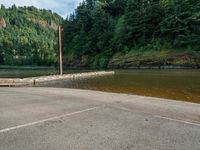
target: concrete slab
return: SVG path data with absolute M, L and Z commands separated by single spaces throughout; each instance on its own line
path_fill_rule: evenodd
M 7 150 L 20 150 L 24 149 L 35 150 L 41 150 L 48 149 L 52 150 L 77 149 L 95 149 L 99 150 L 106 149 L 129 149 L 152 150 L 160 149 L 169 150 L 189 150 L 198 150 L 200 146 L 200 105 L 186 102 L 181 102 L 155 98 L 132 95 L 109 93 L 93 91 L 69 89 L 45 88 L 0 88 L 0 149 Z
M 54 75 L 47 76 L 33 77 L 25 78 L 21 79 L 17 78 L 0 78 L 0 87 L 11 87 L 28 86 L 32 86 L 38 84 L 36 83 L 41 83 L 46 82 L 60 80 L 73 80 L 80 79 L 91 78 L 99 76 L 104 76 L 113 75 L 116 73 L 113 71 L 99 71 L 95 72 L 91 72 L 79 73 L 72 74 Z

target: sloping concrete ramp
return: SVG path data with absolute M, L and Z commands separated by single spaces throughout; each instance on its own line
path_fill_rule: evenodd
M 51 81 L 58 80 L 73 80 L 85 78 L 91 78 L 95 77 L 100 76 L 114 75 L 116 73 L 113 71 L 98 71 L 96 72 L 77 73 L 73 74 L 55 75 L 46 76 L 34 77 L 20 79 L 18 78 L 0 78 L 0 86 L 2 87 L 9 86 L 7 87 L 16 86 L 33 85 L 34 85 L 38 83 Z
M 121 94 L 82 90 L 49 88 L 0 88 L 0 149 L 5 150 L 82 150 L 199 150 L 200 146 L 200 105 L 196 104 L 149 97 Z

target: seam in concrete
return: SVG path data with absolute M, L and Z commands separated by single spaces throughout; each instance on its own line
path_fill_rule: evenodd
M 31 126 L 43 123 L 54 120 L 59 119 L 70 116 L 83 113 L 87 112 L 100 108 L 100 106 L 96 106 L 98 107 L 93 107 L 79 111 L 74 112 L 66 114 L 65 114 L 58 116 L 53 117 L 42 120 L 37 121 L 25 124 L 12 127 L 3 129 L 0 130 L 0 133 L 3 133 L 18 129 L 23 128 L 30 126 Z
M 138 113 L 142 113 L 146 115 L 149 115 L 153 117 L 163 119 L 172 121 L 182 123 L 196 126 L 200 126 L 200 123 L 199 122 L 195 122 L 185 121 L 187 120 L 176 119 L 172 118 L 159 115 L 154 115 L 153 113 L 149 113 L 142 111 L 135 111 L 128 108 L 123 107 L 119 106 L 109 106 L 111 107 L 125 111 Z
M 182 123 L 187 124 L 198 126 L 200 126 L 200 123 L 196 123 L 183 120 L 179 119 L 175 119 L 167 117 L 156 115 L 154 117 L 163 119 L 173 121 Z

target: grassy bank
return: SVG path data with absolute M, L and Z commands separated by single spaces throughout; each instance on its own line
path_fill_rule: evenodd
M 125 53 L 120 52 L 115 54 L 110 60 L 108 66 L 108 68 L 138 68 L 146 66 L 147 67 L 151 68 L 156 67 L 158 68 L 166 66 L 179 67 L 200 68 L 200 52 L 196 51 L 176 50 L 151 50 L 147 51 L 132 51 Z

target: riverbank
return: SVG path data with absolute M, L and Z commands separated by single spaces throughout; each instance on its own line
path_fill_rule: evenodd
M 200 69 L 200 50 L 175 49 L 153 50 L 139 50 L 134 50 L 122 52 L 118 52 L 116 53 L 112 56 L 113 57 L 101 56 L 102 58 L 98 60 L 91 64 L 92 61 L 97 58 L 87 56 L 83 56 L 79 59 L 71 58 L 70 56 L 66 56 L 63 58 L 64 66 L 67 69 L 73 70 L 80 69 L 86 69 L 88 70 L 105 68 L 110 69 Z M 53 66 L 46 67 L 40 66 L 14 66 L 0 65 L 0 69 L 51 69 L 55 69 L 55 67 Z
M 162 99 L 132 95 L 101 92 L 94 91 L 56 88 L 26 88 L 0 88 L 0 147 L 3 149 L 13 149 L 17 150 L 26 149 L 33 150 L 38 149 L 91 149 L 95 150 L 110 149 L 138 149 L 142 150 L 151 149 L 168 149 L 195 150 L 199 148 L 200 130 L 200 105 L 186 102 L 173 101 L 165 99 Z
M 166 50 L 168 49 L 160 50 L 152 50 L 134 49 L 136 50 L 118 52 L 113 54 L 112 56 L 106 56 L 102 55 L 94 57 L 84 56 L 78 59 L 72 58 L 70 57 L 72 56 L 65 56 L 63 61 L 64 61 L 65 66 L 68 68 L 98 68 L 119 69 L 199 69 L 200 67 L 200 51 L 198 50 L 186 50 L 172 49 Z
M 148 51 L 133 51 L 125 53 L 118 53 L 113 56 L 110 60 L 108 66 L 108 68 L 121 68 L 128 69 L 126 68 L 137 69 L 177 69 L 200 68 L 200 52 L 196 51 L 192 51 L 174 50 L 157 50 L 159 51 L 154 50 L 150 50 Z

